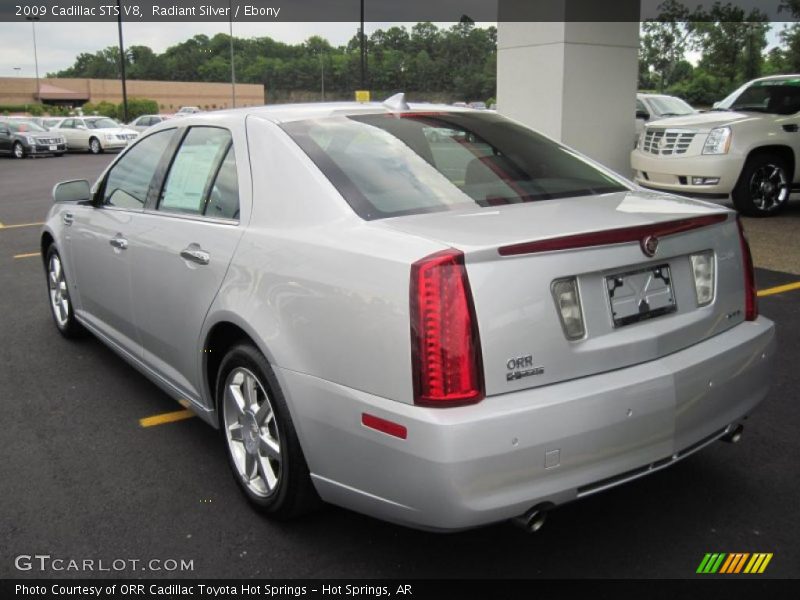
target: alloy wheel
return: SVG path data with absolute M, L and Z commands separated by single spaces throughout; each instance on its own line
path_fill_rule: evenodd
M 246 368 L 238 367 L 231 371 L 226 380 L 224 388 L 224 420 L 225 434 L 234 464 L 239 476 L 246 487 L 257 496 L 265 497 L 271 495 L 277 488 L 280 481 L 282 469 L 282 460 L 279 434 L 273 406 L 265 389 L 256 376 Z
M 48 279 L 51 307 L 54 316 L 59 327 L 63 329 L 67 327 L 71 309 L 69 295 L 66 281 L 60 259 L 57 254 L 53 254 L 50 258 L 48 266 Z
M 787 199 L 789 195 L 789 188 L 787 175 L 782 166 L 770 162 L 758 167 L 752 174 L 749 183 L 749 188 L 753 205 L 762 212 L 770 212 L 780 207 Z

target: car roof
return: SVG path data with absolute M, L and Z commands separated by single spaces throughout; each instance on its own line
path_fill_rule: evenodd
M 316 119 L 337 116 L 349 116 L 363 114 L 389 114 L 395 111 L 384 104 L 375 102 L 369 103 L 347 102 L 329 102 L 323 103 L 281 104 L 253 107 L 248 107 L 207 112 L 183 117 L 180 122 L 188 124 L 208 122 L 237 121 L 252 116 L 277 123 L 283 123 L 311 119 Z M 467 113 L 478 112 L 470 108 L 462 108 L 444 104 L 412 103 L 400 112 L 406 113 L 447 112 L 463 112 Z M 174 127 L 174 122 L 169 125 Z
M 766 76 L 759 78 L 754 79 L 748 82 L 744 85 L 762 81 L 779 80 L 797 79 L 800 78 L 800 74 L 783 74 L 779 75 Z

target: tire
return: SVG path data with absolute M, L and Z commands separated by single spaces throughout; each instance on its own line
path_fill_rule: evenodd
M 310 478 L 308 468 L 283 394 L 272 370 L 263 354 L 250 344 L 241 344 L 232 348 L 222 360 L 217 377 L 216 396 L 222 436 L 234 478 L 250 503 L 259 511 L 276 520 L 286 520 L 300 515 L 316 507 L 320 502 Z
M 51 315 L 58 331 L 66 338 L 71 339 L 82 337 L 85 333 L 83 326 L 76 320 L 61 258 L 54 244 L 51 244 L 46 251 L 45 272 L 48 289 L 48 296 Z
M 23 145 L 19 142 L 15 142 L 12 148 L 12 156 L 17 159 L 21 159 L 26 156 L 25 151 Z
M 100 142 L 96 137 L 92 137 L 89 141 L 89 152 L 96 155 L 103 152 L 102 146 Z
M 786 206 L 791 190 L 792 174 L 786 160 L 777 154 L 769 153 L 761 153 L 750 157 L 747 161 L 736 185 L 732 192 L 733 203 L 738 211 L 745 215 L 755 217 L 766 217 L 776 215 Z

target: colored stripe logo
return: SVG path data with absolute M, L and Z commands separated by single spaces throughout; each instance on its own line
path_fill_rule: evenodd
M 760 574 L 764 572 L 767 566 L 773 557 L 773 553 L 706 553 L 696 571 L 699 574 Z

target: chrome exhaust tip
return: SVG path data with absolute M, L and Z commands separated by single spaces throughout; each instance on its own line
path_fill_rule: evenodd
M 535 533 L 543 527 L 547 516 L 547 512 L 552 508 L 552 504 L 548 503 L 543 503 L 535 506 L 519 516 L 512 519 L 513 524 L 529 534 Z
M 740 424 L 733 428 L 730 432 L 724 435 L 721 439 L 728 443 L 738 443 L 741 439 L 743 434 L 743 430 L 744 426 Z

